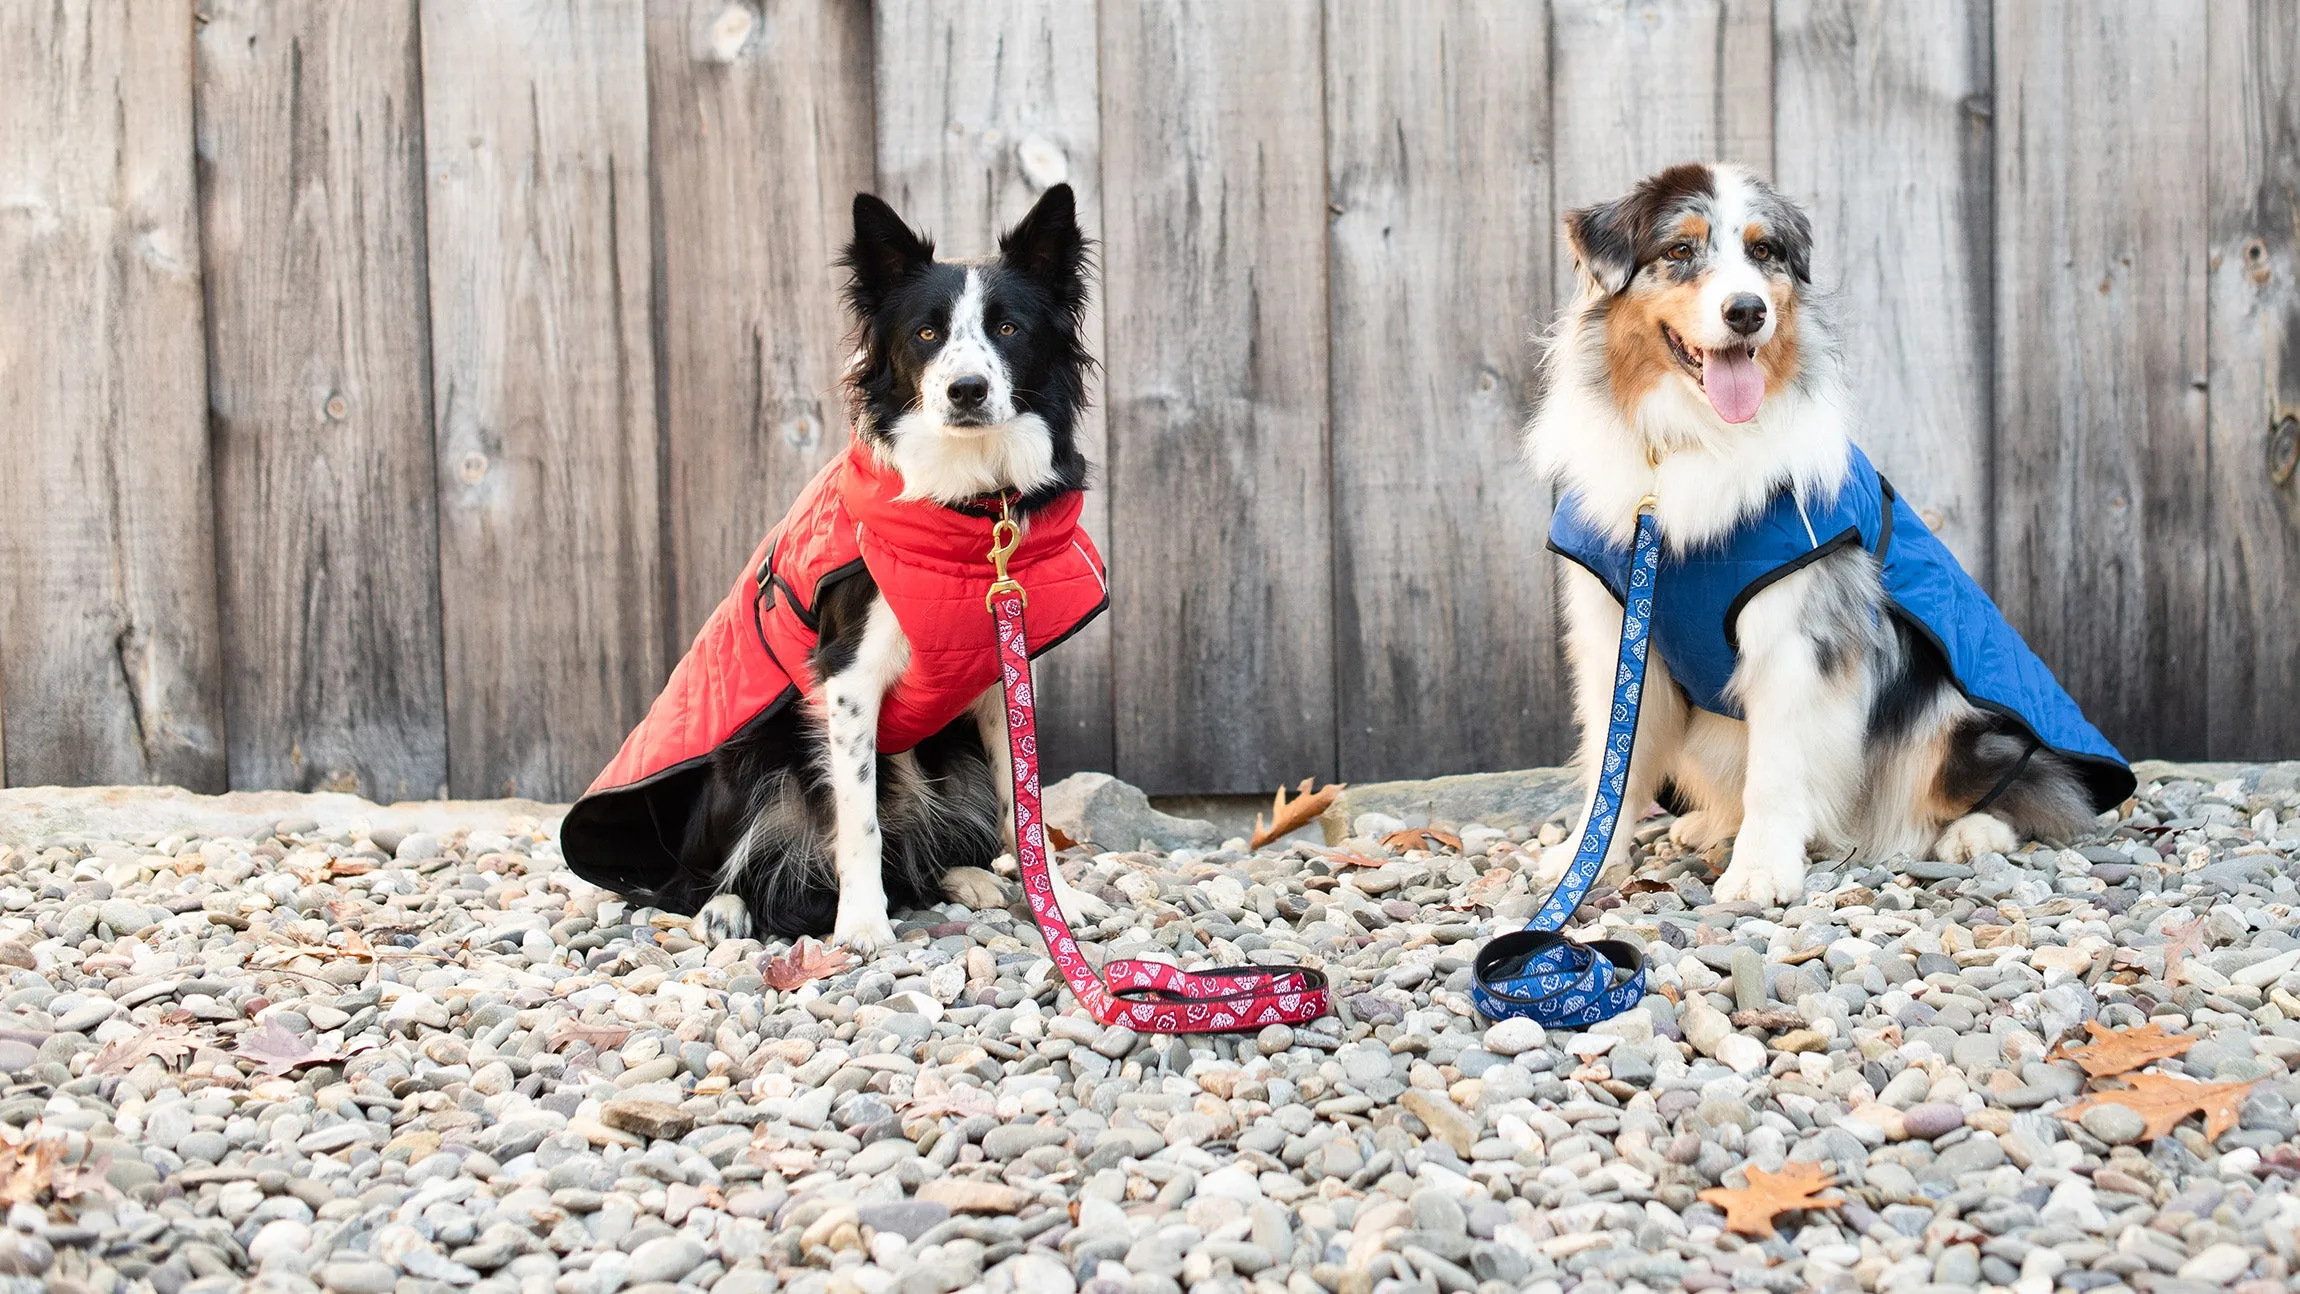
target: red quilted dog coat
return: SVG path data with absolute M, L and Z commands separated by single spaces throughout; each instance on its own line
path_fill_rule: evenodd
M 644 719 L 564 820 L 561 846 L 572 870 L 593 883 L 619 891 L 653 890 L 669 882 L 684 862 L 688 871 L 714 871 L 719 859 L 682 859 L 689 821 L 701 808 L 709 755 L 731 737 L 817 688 L 808 660 L 818 636 L 814 607 L 835 582 L 867 568 L 911 643 L 911 663 L 882 703 L 877 743 L 882 754 L 908 750 L 954 721 L 1000 678 L 994 625 L 984 602 L 994 575 L 988 556 L 995 513 L 898 498 L 902 480 L 859 440 L 817 474 L 755 552 L 745 572 L 705 623 Z M 1072 491 L 1029 517 L 1008 571 L 1027 590 L 1026 625 L 1035 656 L 1075 632 L 1108 605 L 1102 559 L 1078 521 L 1084 496 Z

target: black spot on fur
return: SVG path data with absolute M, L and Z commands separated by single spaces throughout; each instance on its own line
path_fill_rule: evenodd
M 1614 201 L 1567 212 L 1564 222 L 1568 242 L 1576 259 L 1609 294 L 1624 290 L 1642 266 L 1658 258 L 1664 249 L 1659 236 L 1665 221 L 1694 203 L 1715 197 L 1715 175 L 1706 164 L 1690 163 L 1673 166 L 1643 180 L 1630 193 Z

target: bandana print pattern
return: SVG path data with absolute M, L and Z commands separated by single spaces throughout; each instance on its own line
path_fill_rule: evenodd
M 1572 863 L 1525 930 L 1498 937 L 1481 950 L 1473 966 L 1472 1000 L 1487 1018 L 1530 1017 L 1548 1027 L 1578 1028 L 1612 1017 L 1636 1005 L 1644 991 L 1641 955 L 1634 946 L 1617 940 L 1580 944 L 1560 934 L 1598 876 L 1619 824 L 1646 670 L 1660 546 L 1654 516 L 1646 511 L 1638 521 L 1617 664 L 1616 683 L 1595 798 Z
M 1085 957 L 1055 901 L 1044 832 L 1033 701 L 1020 591 L 994 592 L 993 605 L 1012 756 L 1018 862 L 1032 913 L 1059 972 L 1088 1015 L 1105 1024 L 1123 1023 L 1139 1031 L 1167 1033 L 1229 1032 L 1256 1029 L 1271 1023 L 1301 1024 L 1327 1012 L 1329 997 L 1322 974 L 1299 966 L 1187 972 L 1168 964 L 1130 960 L 1109 963 L 1099 975 Z

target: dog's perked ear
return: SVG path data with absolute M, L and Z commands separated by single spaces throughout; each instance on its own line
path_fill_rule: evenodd
M 1625 290 L 1637 269 L 1635 224 L 1631 207 L 1634 196 L 1567 212 L 1563 220 L 1565 237 L 1578 264 L 1606 294 L 1615 294 Z
M 1087 242 L 1077 223 L 1074 193 L 1068 184 L 1058 184 L 1047 190 L 1023 219 L 999 238 L 1001 257 L 1017 271 L 1055 291 L 1073 312 L 1082 303 L 1084 270 Z
M 859 192 L 853 202 L 854 236 L 841 257 L 841 263 L 852 275 L 846 291 L 849 303 L 859 315 L 869 315 L 882 303 L 889 291 L 911 273 L 933 263 L 934 247 L 932 241 L 913 231 L 887 203 L 873 195 Z

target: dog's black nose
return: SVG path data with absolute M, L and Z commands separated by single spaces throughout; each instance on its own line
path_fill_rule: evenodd
M 1765 300 L 1756 294 L 1742 293 L 1729 298 L 1723 308 L 1723 317 L 1726 323 L 1734 332 L 1746 336 L 1759 331 L 1764 325 L 1767 309 Z
M 978 409 L 986 403 L 990 389 L 988 379 L 978 376 L 966 376 L 951 381 L 946 390 L 947 397 L 952 406 L 961 409 Z

